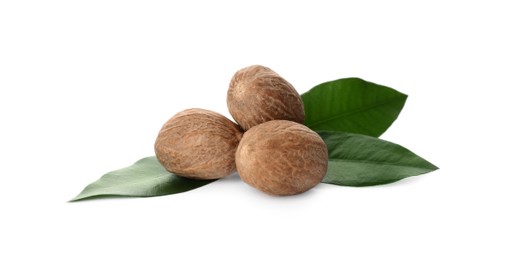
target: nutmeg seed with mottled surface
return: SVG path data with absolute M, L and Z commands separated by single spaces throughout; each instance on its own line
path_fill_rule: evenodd
M 169 171 L 181 176 L 196 179 L 216 179 L 224 177 L 236 171 L 235 154 L 237 147 L 242 136 L 242 129 L 236 124 L 227 118 L 220 114 L 209 110 L 193 108 L 185 110 L 176 114 L 164 124 L 158 135 L 155 144 L 155 151 L 157 158 L 164 167 Z
M 288 120 L 300 123 L 304 123 L 304 107 L 300 96 L 292 85 L 275 72 L 268 68 L 260 65 L 254 65 L 242 69 L 236 72 L 232 78 L 229 87 L 227 95 L 227 103 L 229 111 L 236 122 L 245 130 L 247 130 L 256 125 L 272 120 Z
M 273 195 L 293 195 L 307 191 L 322 181 L 327 171 L 328 157 L 327 147 L 319 135 L 302 124 L 284 120 L 274 120 L 257 125 L 246 132 L 241 140 L 236 153 L 236 164 L 241 179 L 248 184 L 266 193 Z

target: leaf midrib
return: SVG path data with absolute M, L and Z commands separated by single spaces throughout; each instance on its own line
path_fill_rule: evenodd
M 407 165 L 394 164 L 390 163 L 382 162 L 369 161 L 363 160 L 351 160 L 343 159 L 329 158 L 329 161 L 342 162 L 356 163 L 367 164 L 393 166 L 397 167 L 412 168 L 422 169 L 429 170 L 436 169 L 434 168 L 428 168 L 415 166 Z
M 149 182 L 163 178 L 167 178 L 170 177 L 170 176 L 166 174 L 162 174 L 161 176 L 157 176 L 149 178 L 144 178 L 140 180 L 130 181 L 119 183 L 119 185 L 114 185 L 109 187 L 116 187 L 125 185 L 135 183 L 135 184 L 140 183 L 144 183 Z M 173 173 L 168 173 L 171 174 Z
M 325 118 L 312 123 L 307 124 L 310 128 L 315 126 L 320 125 L 333 120 L 341 118 L 350 116 L 351 115 L 359 113 L 382 106 L 390 104 L 395 102 L 399 102 L 403 97 L 402 96 L 398 96 L 390 99 L 386 99 L 385 101 L 369 106 L 363 107 L 362 108 L 351 111 L 346 112 L 339 115 L 337 115 Z

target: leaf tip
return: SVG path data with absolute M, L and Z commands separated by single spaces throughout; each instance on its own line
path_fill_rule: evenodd
M 69 203 L 76 202 L 82 199 L 84 199 L 78 195 L 67 201 L 67 203 Z

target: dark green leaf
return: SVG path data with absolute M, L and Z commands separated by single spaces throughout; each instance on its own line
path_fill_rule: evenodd
M 405 103 L 408 96 L 391 88 L 379 85 L 356 78 L 346 78 L 320 84 L 301 96 L 304 104 L 306 118 L 304 124 L 315 131 L 320 130 L 339 131 L 355 133 L 378 137 L 388 129 L 398 116 Z
M 384 184 L 395 182 L 401 179 L 426 173 L 439 169 L 434 165 L 405 148 L 396 144 L 376 138 L 362 135 L 339 132 L 321 131 L 318 132 L 327 145 L 329 153 L 328 173 L 322 182 L 347 186 L 366 186 Z
M 110 172 L 104 175 L 98 180 L 88 185 L 81 193 L 70 201 L 76 201 L 91 198 L 97 198 L 107 196 L 142 197 L 160 196 L 184 192 L 195 189 L 212 182 L 212 180 L 205 181 L 199 180 L 193 180 L 177 176 L 165 170 L 160 164 L 154 155 L 140 160 L 129 167 Z

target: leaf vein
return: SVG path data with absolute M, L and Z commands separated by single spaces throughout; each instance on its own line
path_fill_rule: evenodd
M 388 166 L 392 166 L 408 168 L 413 168 L 430 170 L 433 168 L 421 167 L 410 165 L 404 165 L 389 163 L 385 162 L 358 160 L 338 159 L 333 159 L 329 158 L 329 161 L 344 162 L 352 163 L 371 164 L 384 165 Z
M 309 128 L 320 125 L 333 120 L 345 117 L 351 116 L 351 115 L 363 112 L 379 107 L 391 104 L 396 102 L 400 102 L 401 101 L 403 97 L 401 96 L 396 96 L 398 97 L 391 98 L 379 103 L 357 109 L 336 115 L 315 121 L 312 122 L 307 124 Z

